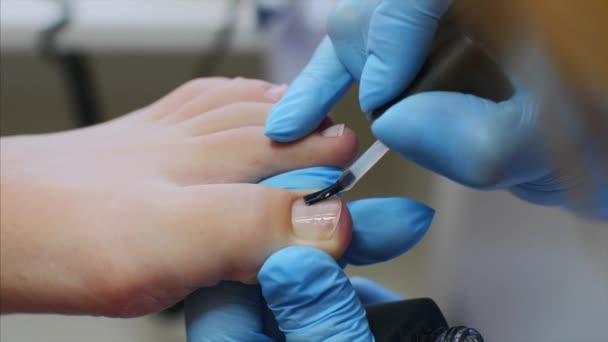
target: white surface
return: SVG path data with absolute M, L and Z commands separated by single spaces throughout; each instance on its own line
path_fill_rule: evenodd
M 114 319 L 91 317 L 81 317 L 38 315 L 10 315 L 0 317 L 0 341 L 7 342 L 31 342 L 35 341 L 54 342 L 108 342 L 112 341 L 129 342 L 179 342 L 186 341 L 184 321 L 180 319 L 163 321 L 156 317 L 148 317 L 133 319 Z
M 200 51 L 210 46 L 218 29 L 222 27 L 230 1 L 217 0 L 71 0 L 72 22 L 60 36 L 59 41 L 60 47 L 90 51 L 117 52 L 148 51 L 167 52 Z M 1 0 L 0 5 L 0 46 L 3 51 L 30 51 L 35 48 L 42 30 L 59 19 L 61 12 L 60 7 L 56 2 L 45 0 Z M 238 7 L 236 28 L 232 46 L 236 50 L 244 51 L 261 49 L 256 19 L 253 2 L 249 1 L 241 1 Z
M 437 300 L 453 324 L 468 324 L 482 331 L 487 341 L 500 342 L 526 341 L 543 342 L 583 342 L 606 341 L 606 326 L 608 322 L 608 224 L 585 222 L 561 210 L 530 205 L 505 192 L 481 192 L 467 189 L 437 176 L 437 186 L 435 194 L 437 212 L 436 221 L 424 241 L 430 254 L 424 267 L 428 275 L 426 283 L 428 294 Z

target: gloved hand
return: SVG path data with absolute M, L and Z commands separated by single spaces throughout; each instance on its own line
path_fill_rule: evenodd
M 549 146 L 541 129 L 540 114 L 541 100 L 521 84 L 516 84 L 516 92 L 511 99 L 498 103 L 474 96 L 449 92 L 429 92 L 410 96 L 386 111 L 371 127 L 374 135 L 395 151 L 422 166 L 467 186 L 483 189 L 503 188 L 530 202 L 546 205 L 567 205 L 566 192 L 576 188 L 589 196 L 582 206 L 572 209 L 583 215 L 608 219 L 608 178 L 598 170 L 590 149 L 585 150 L 592 156 L 585 155 L 576 167 L 558 168 L 547 158 L 548 150 L 556 150 L 555 146 Z M 390 101 L 405 89 L 423 64 L 439 19 L 451 2 L 447 0 L 404 1 L 400 0 L 341 0 L 331 15 L 328 28 L 329 36 L 323 40 L 310 62 L 293 83 L 284 97 L 273 109 L 267 121 L 265 134 L 273 140 L 284 142 L 300 139 L 315 129 L 327 114 L 329 110 L 356 79 L 360 81 L 359 101 L 364 112 L 370 111 Z M 584 190 L 581 183 L 586 176 L 594 177 Z
M 289 247 L 278 251 L 265 262 L 258 275 L 260 285 L 247 285 L 231 282 L 224 282 L 214 287 L 200 289 L 186 299 L 186 317 L 188 338 L 189 342 L 208 341 L 268 341 L 277 340 L 298 341 L 325 340 L 373 341 L 365 316 L 363 304 L 399 299 L 395 294 L 361 278 L 350 282 L 340 265 L 353 264 L 361 265 L 384 261 L 400 255 L 421 239 L 431 222 L 434 211 L 421 203 L 402 198 L 358 200 L 349 204 L 353 225 L 353 239 L 344 256 L 337 262 L 324 252 L 308 247 Z M 263 181 L 263 185 L 293 189 L 322 188 L 332 183 L 339 175 L 339 169 L 319 167 L 289 172 Z

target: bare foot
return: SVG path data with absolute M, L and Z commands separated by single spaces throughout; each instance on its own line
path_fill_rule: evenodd
M 253 281 L 259 267 L 272 252 L 291 244 L 314 245 L 337 257 L 342 254 L 350 238 L 350 218 L 346 208 L 337 198 L 318 206 L 306 207 L 300 202 L 301 193 L 255 185 L 260 180 L 285 171 L 318 165 L 345 166 L 356 154 L 356 138 L 352 131 L 336 124 L 293 144 L 274 144 L 262 134 L 266 116 L 286 88 L 255 80 L 211 78 L 191 81 L 155 103 L 118 119 L 89 128 L 48 135 L 3 138 L 1 145 L 1 281 L 2 311 L 58 312 L 118 316 L 135 316 L 157 311 L 173 304 L 195 289 L 225 280 Z

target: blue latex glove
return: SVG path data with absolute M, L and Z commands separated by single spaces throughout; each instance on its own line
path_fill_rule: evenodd
M 356 80 L 360 80 L 360 103 L 363 111 L 367 112 L 379 107 L 393 99 L 404 90 L 417 74 L 425 59 L 440 18 L 449 6 L 451 0 L 340 0 L 330 15 L 328 26 L 329 36 L 322 41 L 309 63 L 291 85 L 288 91 L 269 116 L 266 127 L 266 135 L 276 141 L 287 142 L 302 138 L 316 129 L 332 107 Z
M 390 108 L 371 126 L 374 135 L 395 151 L 422 166 L 467 186 L 484 189 L 506 188 L 519 197 L 536 204 L 566 206 L 566 191 L 576 190 L 588 195 L 583 205 L 574 209 L 577 213 L 592 217 L 608 219 L 608 177 L 599 168 L 593 154 L 601 153 L 602 149 L 594 151 L 588 148 L 579 165 L 557 169 L 547 158 L 547 150 L 556 148 L 547 145 L 540 127 L 540 100 L 520 85 L 516 85 L 516 93 L 510 100 L 498 103 L 474 96 L 449 92 L 432 92 L 413 95 Z M 425 58 L 439 19 L 451 2 L 444 0 L 368 0 L 341 0 L 330 17 L 329 36 L 320 45 L 310 62 L 292 84 L 287 93 L 271 112 L 266 125 L 266 135 L 276 141 L 285 142 L 299 139 L 316 129 L 330 109 L 355 80 L 360 80 L 360 103 L 363 111 L 370 111 L 391 100 L 404 90 L 417 73 Z M 571 141 L 562 143 L 587 147 L 588 142 Z M 583 179 L 592 183 L 581 185 Z
M 186 299 L 186 314 L 188 338 L 190 342 L 207 341 L 269 341 L 276 340 L 299 341 L 324 340 L 357 341 L 373 341 L 364 313 L 363 304 L 398 299 L 395 294 L 368 281 L 357 279 L 351 283 L 340 266 L 348 264 L 367 264 L 384 261 L 402 254 L 420 240 L 430 225 L 434 211 L 423 204 L 412 200 L 400 198 L 358 200 L 348 204 L 353 222 L 353 240 L 339 264 L 324 252 L 309 247 L 288 247 L 273 254 L 264 264 L 258 275 L 260 286 L 238 284 L 233 282 L 224 282 L 215 287 L 200 289 Z M 290 172 L 268 179 L 262 183 L 269 186 L 293 189 L 321 188 L 333 183 L 341 171 L 334 168 L 318 167 Z

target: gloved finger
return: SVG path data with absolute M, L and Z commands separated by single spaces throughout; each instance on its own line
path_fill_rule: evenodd
M 434 216 L 435 211 L 421 202 L 404 198 L 377 198 L 355 201 L 348 204 L 353 224 L 353 229 L 351 242 L 345 254 L 341 259 L 342 264 L 366 265 L 386 261 L 402 254 L 419 242 L 428 230 Z
M 356 293 L 363 305 L 368 305 L 381 303 L 400 300 L 402 299 L 402 297 L 390 290 L 377 283 L 366 278 L 360 277 L 351 277 L 350 280 L 352 285 L 355 289 Z
M 369 28 L 367 47 L 368 57 L 361 75 L 359 100 L 363 111 L 368 112 L 375 109 L 397 97 L 415 77 L 423 63 L 431 45 L 433 36 L 440 18 L 450 5 L 451 0 L 414 0 L 410 1 L 396 0 L 383 0 L 378 5 L 373 14 Z
M 289 142 L 302 138 L 318 128 L 321 123 L 337 100 L 343 95 L 352 83 L 353 79 L 338 59 L 330 40 L 326 37 L 318 47 L 310 62 L 290 86 L 287 92 L 278 104 L 274 106 L 266 122 L 265 134 L 273 140 L 281 142 Z
M 543 176 L 547 170 L 546 164 L 535 156 L 540 155 L 536 141 L 542 140 L 532 134 L 539 131 L 533 127 L 537 124 L 530 113 L 535 109 L 517 96 L 508 101 L 498 103 L 478 97 L 459 93 L 443 92 L 429 92 L 414 95 L 403 100 L 386 111 L 372 126 L 373 133 L 390 148 L 420 165 L 465 185 L 480 188 L 506 187 L 515 184 L 523 183 L 528 179 L 537 179 Z M 517 173 L 521 170 L 512 166 L 527 164 L 526 173 Z M 515 151 L 524 151 L 516 154 Z
M 264 297 L 268 306 L 274 314 L 280 328 L 285 334 L 288 341 L 372 341 L 373 337 L 370 332 L 364 309 L 348 279 L 342 270 L 329 255 L 317 249 L 305 247 L 288 247 L 275 253 L 265 262 L 258 275 Z
M 334 183 L 340 175 L 342 171 L 335 167 L 313 167 L 286 172 L 263 180 L 260 184 L 271 187 L 292 190 L 315 189 L 322 189 Z
M 273 341 L 263 333 L 262 312 L 264 308 L 264 303 L 259 285 L 246 285 L 234 282 L 223 282 L 216 286 L 199 289 L 185 299 L 185 312 L 187 339 L 189 342 L 212 341 Z

